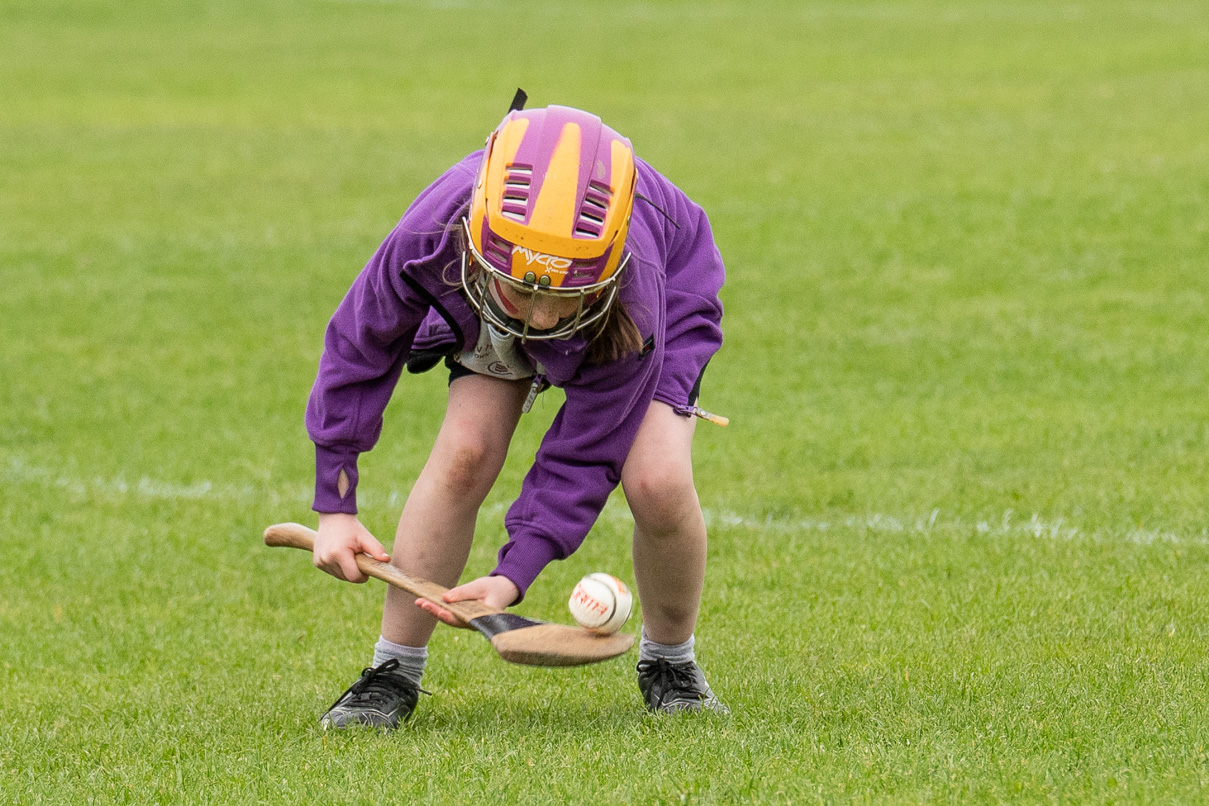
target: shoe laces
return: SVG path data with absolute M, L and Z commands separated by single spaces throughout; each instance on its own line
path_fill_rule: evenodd
M 398 660 L 392 658 L 377 667 L 368 667 L 363 670 L 360 678 L 341 694 L 328 710 L 330 711 L 348 696 L 354 701 L 372 705 L 380 704 L 401 688 L 413 690 L 426 694 L 430 694 L 400 674 L 390 674 L 401 666 Z
M 697 682 L 694 674 L 695 668 L 691 662 L 677 664 L 663 659 L 640 661 L 636 667 L 639 674 L 652 676 L 652 681 L 665 696 L 668 691 L 683 692 L 691 692 L 699 697 L 703 697 L 703 692 L 698 691 Z

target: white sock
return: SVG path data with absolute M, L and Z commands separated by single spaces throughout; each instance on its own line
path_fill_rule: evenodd
M 695 654 L 694 650 L 695 636 L 691 634 L 687 641 L 681 644 L 675 645 L 660 644 L 649 639 L 644 629 L 639 648 L 639 661 L 663 660 L 678 664 L 689 662 L 695 662 Z
M 374 648 L 374 654 L 372 664 L 375 668 L 392 659 L 397 660 L 399 664 L 398 672 L 405 676 L 418 687 L 425 668 L 428 655 L 427 646 L 415 647 L 394 643 L 380 636 Z

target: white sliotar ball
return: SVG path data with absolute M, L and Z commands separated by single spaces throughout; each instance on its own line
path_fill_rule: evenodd
M 622 581 L 611 575 L 603 573 L 594 573 L 583 577 L 573 590 L 568 604 L 570 611 L 576 622 L 591 632 L 607 635 L 617 632 L 629 618 L 633 602 L 632 594 Z

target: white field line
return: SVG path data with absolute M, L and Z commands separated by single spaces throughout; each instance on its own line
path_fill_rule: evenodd
M 173 483 L 142 476 L 133 480 L 122 477 L 83 477 L 67 475 L 48 468 L 32 464 L 15 457 L 9 457 L 0 468 L 0 480 L 8 485 L 30 484 L 53 488 L 79 496 L 112 499 L 130 498 L 177 501 L 212 500 L 218 502 L 239 503 L 270 499 L 274 502 L 309 502 L 309 491 L 301 487 L 288 493 L 260 488 L 252 484 L 219 484 L 207 480 L 188 484 Z
M 1157 543 L 1197 545 L 1209 545 L 1209 528 L 1197 533 L 1178 533 L 1166 530 L 1133 528 L 1129 529 L 1090 530 L 1068 523 L 1064 518 L 1048 519 L 1034 513 L 1025 517 L 1010 509 L 994 520 L 942 515 L 940 509 L 934 509 L 928 516 L 904 518 L 881 513 L 851 514 L 828 518 L 799 517 L 791 519 L 753 518 L 736 513 L 706 511 L 707 525 L 711 527 L 731 527 L 778 533 L 825 532 L 833 530 L 862 531 L 882 534 L 945 535 L 974 533 L 991 537 L 1025 537 L 1056 540 L 1080 540 L 1133 543 L 1147 545 Z
M 712 529 L 738 529 L 777 534 L 797 534 L 805 532 L 860 531 L 877 534 L 928 535 L 978 534 L 990 537 L 1028 537 L 1037 539 L 1124 542 L 1147 545 L 1156 543 L 1198 545 L 1209 545 L 1209 529 L 1188 533 L 1143 528 L 1087 530 L 1062 518 L 1046 518 L 1036 513 L 1026 516 L 1008 510 L 994 519 L 973 519 L 932 510 L 926 516 L 906 517 L 873 512 L 823 517 L 802 516 L 785 518 L 705 508 L 706 525 Z M 264 503 L 275 507 L 310 508 L 311 486 L 299 484 L 282 489 L 279 485 L 234 484 L 203 481 L 190 484 L 173 483 L 142 476 L 137 479 L 71 476 L 10 456 L 0 467 L 0 482 L 7 486 L 19 484 L 52 487 L 79 497 L 181 501 L 212 501 L 216 503 Z M 394 489 L 385 495 L 362 489 L 359 497 L 364 508 L 381 507 L 397 511 L 408 492 Z M 609 524 L 628 522 L 630 515 L 623 501 L 614 496 L 607 504 L 600 519 Z M 511 502 L 497 502 L 483 507 L 481 514 L 488 518 L 502 518 Z

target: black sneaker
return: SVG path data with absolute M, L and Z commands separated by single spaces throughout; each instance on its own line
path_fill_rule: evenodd
M 366 668 L 359 679 L 339 697 L 320 719 L 323 729 L 365 726 L 383 729 L 393 729 L 398 727 L 399 723 L 409 718 L 415 709 L 420 691 L 419 687 L 402 674 L 394 671 L 400 666 L 397 660 L 391 659 L 375 668 Z
M 639 688 L 650 711 L 658 713 L 711 710 L 723 714 L 729 713 L 729 709 L 719 701 L 709 686 L 702 672 L 695 662 L 675 663 L 664 660 L 643 660 L 637 666 Z

